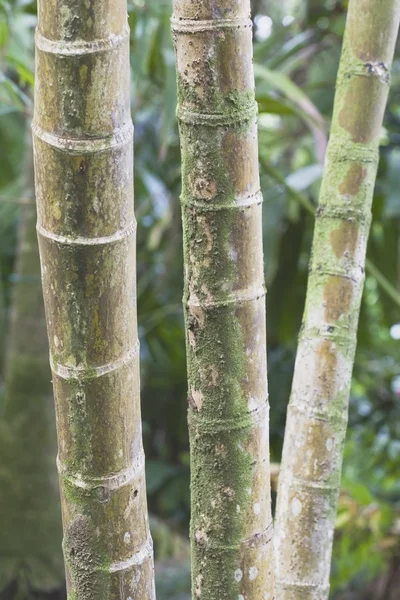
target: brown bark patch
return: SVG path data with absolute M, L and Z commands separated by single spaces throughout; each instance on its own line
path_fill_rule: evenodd
M 330 237 L 332 248 L 337 258 L 341 258 L 343 256 L 349 256 L 354 257 L 357 245 L 359 232 L 356 224 L 351 221 L 343 221 L 337 229 L 331 232 Z
M 367 174 L 367 169 L 360 164 L 354 163 L 350 167 L 344 179 L 339 188 L 340 193 L 343 195 L 349 195 L 354 196 L 358 193 L 363 182 Z
M 249 180 L 248 177 L 240 177 L 241 173 L 239 168 L 242 164 L 243 156 L 242 148 L 243 144 L 237 142 L 241 141 L 238 134 L 235 130 L 229 129 L 224 134 L 222 140 L 222 150 L 226 166 L 233 179 L 232 182 L 236 189 L 242 189 L 244 179 L 247 185 Z M 245 175 L 248 175 L 247 171 Z
M 232 33 L 218 32 L 218 38 L 217 54 L 219 58 L 218 65 L 218 74 L 220 90 L 221 94 L 228 94 L 233 90 L 244 90 L 248 89 L 248 66 L 247 61 L 242 58 L 248 56 L 249 48 L 249 43 L 251 43 L 251 37 L 249 37 L 244 27 L 242 31 Z M 227 56 L 226 60 L 220 59 Z
M 216 196 L 217 192 L 217 186 L 214 181 L 210 181 L 205 178 L 201 177 L 197 177 L 192 185 L 194 197 L 207 201 L 211 200 Z
M 328 322 L 335 323 L 341 316 L 350 310 L 353 294 L 353 282 L 340 276 L 330 276 L 324 290 L 325 313 L 325 317 Z
M 204 312 L 201 307 L 194 305 L 190 305 L 189 310 L 190 313 L 194 318 L 199 327 L 202 328 L 204 327 Z
M 254 137 L 257 133 L 255 124 L 250 126 L 246 134 L 233 129 L 227 130 L 224 134 L 222 140 L 222 151 L 227 172 L 230 174 L 230 184 L 237 194 L 242 194 L 251 195 L 258 191 L 258 163 L 257 146 L 254 142 Z
M 385 100 L 387 92 L 382 84 L 378 79 L 370 77 L 355 77 L 348 85 L 347 92 L 343 100 L 342 108 L 339 114 L 339 123 L 342 128 L 348 132 L 353 142 L 356 143 L 367 144 L 379 138 L 385 105 Z
M 319 375 L 319 380 L 321 392 L 325 398 L 330 397 L 335 391 L 335 384 L 336 378 L 335 376 L 337 364 L 337 357 L 334 343 L 330 340 L 323 340 L 319 346 L 317 358 L 318 364 L 317 368 Z
M 348 34 L 347 38 L 353 54 L 360 60 L 387 60 L 390 43 L 388 40 L 391 36 L 393 28 L 390 23 L 394 21 L 394 12 L 393 8 L 381 6 L 380 2 L 371 3 L 370 0 L 359 0 L 355 10 L 349 10 L 347 25 Z M 360 27 L 360 14 L 363 14 L 361 30 Z M 377 31 L 381 33 L 378 36 Z

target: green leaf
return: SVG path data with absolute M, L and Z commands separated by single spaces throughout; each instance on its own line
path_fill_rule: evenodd
M 320 162 L 322 162 L 325 154 L 327 143 L 327 139 L 325 123 L 324 119 L 319 111 L 309 98 L 288 76 L 281 72 L 273 71 L 262 65 L 254 64 L 254 70 L 256 78 L 266 83 L 267 85 L 280 92 L 297 107 L 302 118 L 313 134 L 316 148 L 316 153 Z
M 353 481 L 346 479 L 348 480 L 343 481 L 343 486 L 349 493 L 352 499 L 359 503 L 361 506 L 366 506 L 374 502 L 374 498 L 368 488 L 364 484 Z

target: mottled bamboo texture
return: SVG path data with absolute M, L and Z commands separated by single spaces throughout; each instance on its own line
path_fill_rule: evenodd
M 348 410 L 348 403 L 356 343 L 360 305 L 363 289 L 366 248 L 371 218 L 371 206 L 379 156 L 378 152 L 382 123 L 388 94 L 391 68 L 400 15 L 400 0 L 350 0 L 343 50 L 338 77 L 332 128 L 316 220 L 305 312 L 299 343 L 286 429 L 278 496 L 276 526 L 276 550 L 277 572 L 276 597 L 280 600 L 324 600 L 328 598 L 331 555 Z
M 272 598 L 272 526 L 270 498 L 268 420 L 269 413 L 266 364 L 265 299 L 262 240 L 262 202 L 258 169 L 257 120 L 252 63 L 252 27 L 249 1 L 225 0 L 175 0 L 172 26 L 177 57 L 178 105 L 182 156 L 182 200 L 185 265 L 185 283 L 184 302 L 186 322 L 189 394 L 189 423 L 191 454 L 191 499 L 192 590 L 194 600 L 264 600 Z
M 39 4 L 39 22 L 36 37 L 36 77 L 34 133 L 36 188 L 38 208 L 38 232 L 59 441 L 58 466 L 61 488 L 64 534 L 63 544 L 69 599 L 74 600 L 150 600 L 154 598 L 152 544 L 148 526 L 139 394 L 139 357 L 136 314 L 135 225 L 133 210 L 133 130 L 130 113 L 129 84 L 129 37 L 126 0 L 42 0 Z

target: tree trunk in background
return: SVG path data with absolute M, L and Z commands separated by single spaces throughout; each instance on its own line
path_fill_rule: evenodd
M 6 357 L 5 394 L 0 406 L 0 597 L 6 588 L 12 584 L 13 597 L 28 598 L 32 591 L 46 593 L 63 588 L 64 572 L 61 547 L 61 515 L 56 466 L 55 468 L 56 446 L 55 420 L 48 355 L 48 348 L 40 274 L 40 265 L 36 233 L 36 211 L 33 203 L 21 208 L 18 251 L 12 300 L 11 318 Z M 32 196 L 33 178 L 32 149 L 30 143 L 28 147 L 29 160 L 28 195 Z
M 6 329 L 6 325 L 7 321 L 6 317 L 7 313 L 5 299 L 3 277 L 0 265 L 0 331 L 5 333 Z M 4 372 L 5 350 L 5 346 L 6 336 L 4 333 L 0 338 L 0 397 L 3 391 L 4 383 Z
M 371 217 L 371 206 L 378 162 L 378 150 L 382 123 L 389 87 L 389 75 L 400 16 L 400 0 L 351 0 L 339 73 L 331 135 L 316 221 L 305 313 L 299 343 L 286 429 L 277 505 L 276 530 L 276 549 L 277 571 L 276 596 L 279 600 L 320 600 L 328 598 L 330 562 L 347 420 L 348 403 L 356 343 L 359 312 L 363 288 L 366 249 Z
M 262 202 L 258 169 L 257 120 L 252 63 L 252 30 L 249 1 L 226 0 L 197 2 L 190 0 L 175 0 L 172 26 L 177 56 L 178 108 L 182 153 L 182 199 L 185 263 L 185 286 L 184 301 L 187 336 L 192 512 L 191 527 L 193 599 L 210 600 L 264 600 L 272 597 L 272 527 L 270 497 L 268 422 L 268 403 L 265 336 L 265 293 L 263 273 L 262 228 Z
M 141 427 L 139 381 L 139 352 L 136 311 L 135 236 L 136 227 L 133 211 L 133 131 L 130 113 L 129 82 L 129 36 L 126 0 L 109 1 L 47 0 L 39 3 L 36 43 L 36 76 L 34 134 L 36 189 L 38 206 L 38 229 L 43 284 L 56 406 L 59 447 L 58 461 L 64 528 L 64 550 L 69 598 L 75 600 L 123 599 L 150 600 L 154 598 L 153 555 L 148 523 Z

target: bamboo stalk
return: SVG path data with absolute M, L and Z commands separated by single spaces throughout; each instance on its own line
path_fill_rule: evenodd
M 249 1 L 221 0 L 192 1 L 175 0 L 172 27 L 177 57 L 178 107 L 182 156 L 182 205 L 184 234 L 185 280 L 184 304 L 186 323 L 189 393 L 189 424 L 191 455 L 191 503 L 192 593 L 194 599 L 217 600 L 272 599 L 272 524 L 270 498 L 267 377 L 265 337 L 265 290 L 264 286 L 261 213 L 262 207 L 258 168 L 257 119 L 252 62 L 252 27 Z
M 39 3 L 36 39 L 36 71 L 34 139 L 39 244 L 56 407 L 59 451 L 58 460 L 64 527 L 63 545 L 67 576 L 68 596 L 71 600 L 119 599 L 152 600 L 154 595 L 152 545 L 148 524 L 140 409 L 139 374 L 139 352 L 136 310 L 135 235 L 136 225 L 133 212 L 133 130 L 130 113 L 129 82 L 129 36 L 126 0 L 79 2 L 75 0 L 48 0 Z
M 371 217 L 371 206 L 379 156 L 379 140 L 389 87 L 390 73 L 400 16 L 400 0 L 350 0 L 343 51 L 339 70 L 332 128 L 316 220 L 305 312 L 300 336 L 291 397 L 288 413 L 278 494 L 276 524 L 276 562 L 277 566 L 276 597 L 280 600 L 325 600 L 328 596 L 332 545 L 340 482 L 342 458 L 347 423 L 348 403 L 355 352 L 360 305 L 363 290 L 366 249 Z

